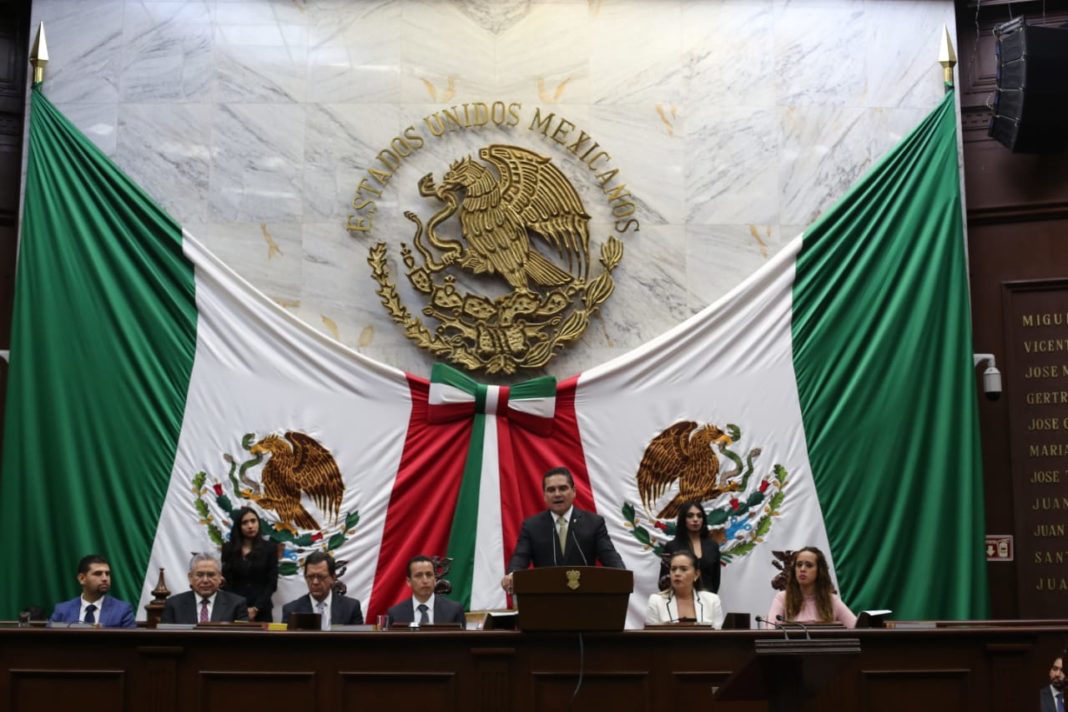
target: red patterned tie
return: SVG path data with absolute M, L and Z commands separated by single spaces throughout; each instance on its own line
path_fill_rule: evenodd
M 205 623 L 210 622 L 210 618 L 208 606 L 209 602 L 207 598 L 202 599 L 199 618 L 199 623 Z

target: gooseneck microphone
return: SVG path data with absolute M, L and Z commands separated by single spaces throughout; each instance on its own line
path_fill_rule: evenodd
M 759 625 L 760 623 L 768 625 L 777 629 L 784 627 L 775 622 L 765 618 L 758 615 L 755 618 L 755 620 Z
M 807 626 L 802 623 L 798 621 L 786 621 L 783 616 L 780 614 L 775 617 L 784 627 L 789 625 L 796 626 L 800 627 L 805 633 L 807 639 L 811 640 L 810 632 Z
M 572 518 L 571 526 L 569 526 L 569 532 L 584 563 L 584 566 L 589 566 L 588 560 L 587 560 L 574 532 L 574 527 L 580 516 L 576 510 Z

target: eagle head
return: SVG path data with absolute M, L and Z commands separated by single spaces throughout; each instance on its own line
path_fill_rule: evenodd
M 265 437 L 250 447 L 249 452 L 253 454 L 268 454 L 275 455 L 287 452 L 289 449 L 286 443 L 277 435 L 272 434 Z
M 723 442 L 729 445 L 733 442 L 730 436 L 725 433 L 713 424 L 710 423 L 697 430 L 694 434 L 693 439 L 703 447 L 715 442 Z
M 462 159 L 451 164 L 449 169 L 445 174 L 443 178 L 444 185 L 449 186 L 469 186 L 478 178 L 481 172 L 478 165 L 473 162 L 470 156 L 467 156 Z

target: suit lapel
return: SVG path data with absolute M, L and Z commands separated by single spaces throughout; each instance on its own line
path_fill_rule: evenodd
M 340 608 L 341 602 L 340 598 L 335 592 L 331 592 L 330 603 L 330 619 L 331 625 L 337 625 L 341 623 L 341 612 Z

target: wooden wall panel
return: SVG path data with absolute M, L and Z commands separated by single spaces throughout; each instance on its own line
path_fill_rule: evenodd
M 1005 291 L 1009 284 L 1038 279 L 1054 279 L 1068 276 L 1068 155 L 1016 155 L 986 135 L 996 83 L 994 26 L 1013 17 L 1026 16 L 1030 24 L 1056 26 L 1068 22 L 1068 3 L 1064 0 L 1021 2 L 959 0 L 957 6 L 958 66 L 971 294 L 975 352 L 993 352 L 1003 373 L 1005 396 L 997 402 L 980 401 L 979 410 L 984 470 L 986 532 L 1014 536 L 1014 562 L 988 562 L 992 618 L 1051 618 L 1063 615 L 1063 606 L 1049 606 L 1031 597 L 1021 598 L 1021 590 L 1036 584 L 1030 567 L 1020 566 L 1021 557 L 1033 556 L 1032 542 L 1018 537 L 1029 505 L 1013 475 L 1012 434 L 1026 432 L 1028 414 L 1011 413 L 1012 399 L 1028 387 L 1022 373 L 1009 370 L 1008 351 L 1014 347 L 1013 336 L 1006 332 Z M 980 373 L 976 373 L 976 389 L 981 393 Z M 1068 497 L 1068 488 L 1061 484 L 1060 490 Z
M 871 712 L 899 712 L 903 710 L 914 709 L 921 700 L 924 706 L 945 710 L 966 710 L 970 708 L 968 684 L 974 683 L 967 669 L 931 670 L 864 671 L 863 676 L 862 708 Z
M 125 687 L 126 677 L 123 670 L 73 669 L 64 668 L 30 668 L 10 670 L 10 686 L 9 709 L 13 711 L 26 712 L 37 710 L 44 712 L 90 708 L 96 712 L 121 712 L 127 708 Z
M 520 712 L 567 708 L 579 677 L 579 662 L 570 636 L 526 635 L 508 632 L 432 633 L 316 633 L 200 631 L 0 629 L 0 712 L 83 708 L 90 699 L 92 709 L 158 712 L 160 699 L 170 700 L 174 712 L 247 709 L 262 710 L 416 709 Z M 843 712 L 877 709 L 907 709 L 911 712 L 998 712 L 1010 709 L 1045 682 L 1051 656 L 1063 645 L 1068 627 L 1015 625 L 1011 627 L 813 632 L 813 639 L 859 638 L 862 652 L 843 661 L 838 675 L 804 709 Z M 763 702 L 718 702 L 710 700 L 710 686 L 718 686 L 752 657 L 756 641 L 778 637 L 770 631 L 700 631 L 692 630 L 587 634 L 582 683 L 574 708 L 672 711 L 691 707 L 736 712 L 766 709 Z M 477 663 L 488 649 L 509 653 L 490 657 L 509 665 L 505 680 L 491 700 L 482 696 L 484 672 Z M 151 690 L 153 681 L 176 681 L 174 689 Z M 162 679 L 156 666 L 171 667 Z
M 211 670 L 200 670 L 198 686 L 199 709 L 205 712 L 233 712 L 237 710 L 292 712 L 296 710 L 313 709 L 320 705 L 317 698 L 318 682 L 314 672 Z
M 455 674 L 450 672 L 433 672 L 423 673 L 413 672 L 340 672 L 342 683 L 340 709 L 349 712 L 360 712 L 364 710 L 419 709 L 447 712 L 459 711 Z
M 583 675 L 581 688 L 575 693 L 579 678 L 577 674 L 569 673 L 535 671 L 531 673 L 533 693 L 533 708 L 539 710 L 588 709 L 594 708 L 624 709 L 630 712 L 640 712 L 653 709 L 647 675 L 643 673 L 620 671 L 590 672 Z

